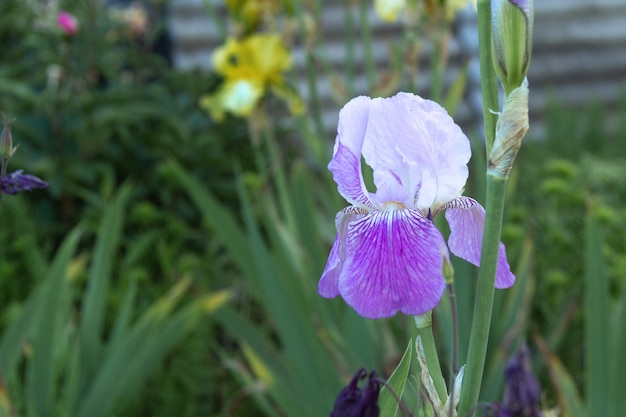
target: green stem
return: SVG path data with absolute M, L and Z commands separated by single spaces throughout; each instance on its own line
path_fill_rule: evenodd
M 479 46 L 479 53 L 481 84 L 483 113 L 486 149 L 486 155 L 489 157 L 495 137 L 495 131 L 497 120 L 497 114 L 494 113 L 499 111 L 497 78 L 493 64 L 492 57 L 491 38 L 492 34 L 491 23 L 491 4 L 490 0 L 478 0 L 477 4 L 478 22 Z
M 457 369 L 458 345 L 458 325 L 457 314 L 456 297 L 454 287 L 454 283 L 452 280 L 447 286 L 450 303 L 452 328 L 452 344 L 449 377 L 450 396 L 452 399 L 449 406 L 449 416 L 453 416 L 454 404 L 455 388 Z
M 344 20 L 345 32 L 346 52 L 345 69 L 346 91 L 348 97 L 353 97 L 355 89 L 354 84 L 355 43 L 354 26 L 354 20 L 352 6 L 352 1 L 344 1 Z
M 322 108 L 317 87 L 317 67 L 313 50 L 306 51 L 306 68 L 307 82 L 309 91 L 310 103 L 314 124 L 318 137 L 324 137 L 325 130 L 322 118 Z
M 487 206 L 481 254 L 480 271 L 479 269 L 473 320 L 467 357 L 468 361 L 464 376 L 458 416 L 467 416 L 472 408 L 477 404 L 482 380 L 490 329 L 496 271 L 504 206 L 507 178 L 495 175 L 491 172 L 487 172 Z
M 442 90 L 443 90 L 442 85 L 442 74 L 443 70 L 441 66 L 441 52 L 438 40 L 435 40 L 433 49 L 431 55 L 431 97 L 433 101 L 437 102 L 441 102 Z
M 318 69 L 316 57 L 317 41 L 316 37 L 311 34 L 306 32 L 305 10 L 302 2 L 297 1 L 292 3 L 294 6 L 299 26 L 302 28 L 304 40 L 304 48 L 306 56 L 306 73 L 307 85 L 309 92 L 309 103 L 311 110 L 316 135 L 319 137 L 324 137 L 325 131 L 322 118 L 322 108 L 319 96 L 318 87 Z M 319 22 L 319 6 L 317 2 L 313 2 L 313 17 L 316 23 Z
M 447 390 L 444 377 L 442 373 L 432 329 L 432 320 L 431 311 L 423 315 L 415 317 L 417 329 L 417 334 L 421 339 L 428 368 L 428 370 L 433 380 L 436 391 L 443 405 L 446 401 L 447 397 Z
M 219 16 L 219 14 L 216 9 L 214 2 L 207 0 L 203 0 L 203 4 L 210 16 L 213 24 L 214 24 L 218 31 L 219 37 L 221 39 L 226 39 L 227 35 L 227 32 L 223 17 Z
M 370 92 L 374 89 L 375 83 L 375 64 L 373 54 L 373 46 L 372 41 L 371 26 L 369 23 L 369 13 L 371 6 L 371 2 L 367 0 L 360 0 L 360 18 L 361 32 L 363 43 L 365 63 L 365 68 L 367 83 L 367 87 Z

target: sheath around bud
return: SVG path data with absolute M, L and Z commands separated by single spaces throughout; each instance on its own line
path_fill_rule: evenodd
M 499 116 L 496 127 L 496 135 L 493 147 L 489 156 L 489 172 L 499 177 L 506 178 L 511 170 L 513 163 L 521 145 L 522 140 L 529 127 L 528 114 L 528 82 L 525 78 L 521 86 L 513 90 L 506 98 L 502 112 Z
M 521 85 L 527 74 L 531 57 L 534 14 L 533 0 L 491 0 L 492 10 L 492 43 L 494 64 L 496 72 L 504 87 L 506 95 Z

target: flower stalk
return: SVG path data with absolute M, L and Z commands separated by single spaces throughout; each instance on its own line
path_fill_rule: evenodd
M 499 242 L 501 232 L 506 186 L 508 177 L 500 177 L 489 171 L 487 177 L 487 207 L 481 254 L 481 261 L 478 278 L 474 310 L 474 316 L 467 357 L 468 358 L 459 407 L 459 416 L 468 415 L 470 411 L 478 401 L 482 379 L 491 322 L 491 318 L 494 295 L 494 288 Z
M 479 0 L 477 4 L 480 52 L 481 79 L 486 146 L 489 165 L 486 176 L 487 189 L 486 202 L 486 213 L 474 310 L 474 316 L 467 356 L 468 360 L 459 407 L 459 415 L 464 416 L 478 403 L 490 330 L 499 249 L 507 181 L 508 176 L 524 135 L 528 129 L 528 89 L 525 77 L 530 59 L 530 44 L 532 25 L 532 1 Z M 504 86 L 506 97 L 502 113 L 495 113 L 498 107 L 496 71 L 501 75 L 500 79 Z M 503 24 L 512 12 L 519 24 L 520 10 L 531 10 L 525 17 L 526 25 L 522 31 L 520 26 Z M 516 54 L 522 57 L 518 60 L 510 57 Z M 520 9 L 519 3 L 527 5 L 524 9 Z
M 477 0 L 478 35 L 479 37 L 479 54 L 481 85 L 482 103 L 486 149 L 487 156 L 491 154 L 491 149 L 495 139 L 495 131 L 498 117 L 496 112 L 499 107 L 498 94 L 497 78 L 495 70 L 492 64 L 492 50 L 489 46 L 491 43 L 492 31 L 491 0 Z
M 445 403 L 447 396 L 447 390 L 440 363 L 432 330 L 432 310 L 422 315 L 414 316 L 417 329 L 417 334 L 421 341 L 428 367 L 428 370 L 433 381 L 437 395 L 443 404 Z

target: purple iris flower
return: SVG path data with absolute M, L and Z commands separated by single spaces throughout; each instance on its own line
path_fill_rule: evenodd
M 336 400 L 333 410 L 330 414 L 330 417 L 378 417 L 380 413 L 380 409 L 378 405 L 378 401 L 381 385 L 377 378 L 375 370 L 369 374 L 369 379 L 364 387 L 358 387 L 359 380 L 366 378 L 368 374 L 365 369 L 360 369 L 355 375 L 349 384 L 341 390 Z
M 28 174 L 24 174 L 22 170 L 18 170 L 5 176 L 4 178 L 0 179 L 0 191 L 1 191 L 7 194 L 15 194 L 21 191 L 30 190 L 38 188 L 46 188 L 49 184 L 35 176 Z
M 479 265 L 485 210 L 475 200 L 461 195 L 468 176 L 467 164 L 471 156 L 470 141 L 442 107 L 432 101 L 407 93 L 400 93 L 390 98 L 359 97 L 350 101 L 341 111 L 333 158 L 329 165 L 340 194 L 351 204 L 336 215 L 337 234 L 318 288 L 320 295 L 330 298 L 340 295 L 359 314 L 368 318 L 391 317 L 399 311 L 411 315 L 423 314 L 438 305 L 445 286 L 442 270 L 444 259 L 449 258 L 448 247 L 456 255 L 475 265 Z M 496 282 L 496 288 L 509 288 L 515 280 L 507 261 L 504 245 L 500 243 Z M 447 247 L 442 235 L 433 223 L 433 218 L 444 211 L 451 231 Z M 373 170 L 374 194 L 366 189 L 361 169 L 361 157 Z

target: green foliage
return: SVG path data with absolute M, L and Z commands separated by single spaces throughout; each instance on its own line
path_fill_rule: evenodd
M 207 189 L 173 161 L 170 169 L 200 209 L 204 220 L 223 244 L 246 279 L 241 284 L 245 290 L 236 308 L 225 308 L 215 316 L 229 333 L 234 336 L 243 350 L 245 362 L 224 353 L 224 361 L 235 361 L 231 366 L 241 380 L 252 392 L 259 408 L 267 415 L 323 415 L 329 412 L 344 380 L 361 367 L 382 369 L 382 351 L 381 323 L 363 320 L 337 300 L 324 300 L 316 294 L 315 286 L 327 254 L 321 246 L 329 233 L 320 223 L 314 204 L 299 205 L 307 190 L 328 185 L 328 182 L 313 181 L 301 164 L 296 163 L 290 176 L 286 176 L 279 165 L 273 173 L 276 183 L 266 192 L 252 198 L 240 187 L 243 226 L 239 225 L 235 216 L 223 207 Z M 260 307 L 271 324 L 270 328 L 259 328 L 259 317 L 251 313 Z M 271 192 L 283 186 L 285 199 L 278 198 Z M 285 213 L 293 213 L 292 224 L 285 220 Z
M 53 261 L 42 284 L 29 298 L 5 330 L 0 341 L 0 377 L 6 387 L 6 402 L 0 404 L 2 415 L 51 416 L 63 415 L 96 417 L 111 415 L 133 393 L 160 364 L 167 353 L 188 334 L 195 324 L 205 313 L 215 310 L 225 301 L 227 294 L 200 297 L 181 308 L 176 308 L 189 285 L 189 280 L 181 280 L 164 296 L 153 303 L 137 317 L 135 305 L 138 288 L 133 280 L 124 293 L 122 305 L 114 318 L 112 327 L 105 326 L 105 308 L 123 224 L 124 212 L 132 189 L 128 185 L 121 189 L 105 212 L 91 260 L 84 294 L 77 305 L 75 274 L 77 266 L 76 252 L 81 234 L 81 228 L 74 229 L 64 241 Z
M 390 388 L 394 391 L 393 395 L 388 387 L 384 387 L 381 391 L 379 399 L 379 404 L 382 416 L 387 416 L 394 417 L 398 415 L 399 405 L 398 400 L 402 397 L 409 377 L 409 372 L 411 368 L 411 362 L 413 359 L 413 344 L 412 340 L 409 340 L 407 347 L 399 363 L 387 382 Z
M 342 203 L 325 169 L 331 144 L 322 139 L 321 103 L 316 103 L 318 68 L 334 73 L 319 38 L 305 51 L 313 119 L 296 121 L 303 154 L 285 157 L 291 144 L 269 131 L 254 132 L 261 143 L 250 141 L 248 124 L 232 118 L 216 125 L 196 106 L 200 96 L 214 89 L 219 80 L 203 72 L 182 73 L 170 68 L 166 58 L 154 52 L 161 32 L 157 24 L 137 38 L 96 1 L 64 1 L 61 6 L 78 16 L 82 29 L 73 37 L 61 34 L 44 2 L 9 0 L 0 2 L 0 110 L 16 118 L 12 133 L 20 148 L 9 169 L 22 168 L 51 182 L 50 190 L 6 198 L 0 211 L 0 305 L 6 306 L 0 325 L 0 413 L 13 409 L 20 415 L 168 415 L 326 416 L 339 390 L 357 369 L 365 366 L 387 376 L 399 365 L 390 382 L 411 406 L 419 394 L 395 377 L 408 371 L 412 353 L 401 353 L 413 324 L 401 317 L 375 322 L 360 318 L 341 301 L 320 299 L 315 290 L 335 232 L 332 219 Z M 512 290 L 497 291 L 482 398 L 491 401 L 500 397 L 506 360 L 524 338 L 540 348 L 543 360 L 536 359 L 547 406 L 558 404 L 567 416 L 600 415 L 617 416 L 626 406 L 619 382 L 626 368 L 626 298 L 626 209 L 624 120 L 610 132 L 603 106 L 594 105 L 576 114 L 556 103 L 546 111 L 546 141 L 526 140 L 510 182 L 503 239 L 518 280 Z M 417 30 L 401 41 L 386 72 L 376 73 L 372 56 L 366 55 L 368 90 L 387 95 L 401 86 L 414 90 L 413 69 L 405 66 L 406 55 L 419 50 L 424 42 Z M 355 92 L 355 44 L 360 36 L 371 49 L 366 2 L 346 6 L 346 80 L 336 79 L 336 101 L 342 104 Z M 475 268 L 454 258 L 459 322 L 459 365 L 465 363 L 474 296 Z M 444 371 L 452 362 L 452 319 L 447 295 L 435 311 L 435 334 Z M 445 89 L 438 68 L 433 68 L 432 96 L 441 96 L 452 113 L 464 93 L 466 69 Z M 207 306 L 206 292 L 225 288 L 234 292 L 233 300 L 213 316 L 218 321 L 197 322 Z M 466 194 L 481 199 L 484 162 L 480 145 L 474 147 L 473 188 Z M 295 2 L 296 16 L 305 28 L 306 5 Z M 134 183 L 132 196 L 128 187 L 116 190 L 127 178 Z M 383 408 L 396 406 L 383 391 Z
M 618 385 L 613 372 L 625 372 L 621 356 L 614 350 L 623 336 L 618 323 L 625 294 L 624 279 L 626 244 L 623 234 L 626 223 L 624 203 L 626 192 L 623 181 L 626 174 L 625 146 L 622 139 L 626 133 L 623 124 L 611 124 L 602 106 L 594 104 L 574 112 L 562 104 L 552 103 L 547 112 L 545 140 L 527 140 L 522 148 L 509 198 L 508 224 L 504 231 L 504 240 L 508 242 L 525 239 L 534 245 L 530 275 L 535 297 L 528 299 L 528 330 L 536 335 L 545 362 L 536 361 L 538 370 L 544 370 L 542 363 L 546 364 L 548 373 L 540 372 L 544 387 L 554 386 L 554 391 L 548 390 L 547 404 L 559 403 L 568 415 L 578 415 L 578 402 L 588 405 L 587 415 L 612 415 L 611 407 L 621 402 L 621 396 L 614 391 Z M 608 371 L 605 360 L 612 364 Z M 602 230 L 602 238 L 598 237 L 598 230 Z
M 73 36 L 64 35 L 55 25 L 56 11 L 50 3 L 11 0 L 0 4 L 0 41 L 3 46 L 3 57 L 0 61 L 0 109 L 14 119 L 13 136 L 20 147 L 9 169 L 23 168 L 51 183 L 49 190 L 29 196 L 37 217 L 42 246 L 48 254 L 79 220 L 86 220 L 86 226 L 91 232 L 95 229 L 103 208 L 115 188 L 125 179 L 137 179 L 137 200 L 131 209 L 128 226 L 132 231 L 158 227 L 162 231 L 156 239 L 170 257 L 165 263 L 159 251 L 149 253 L 151 268 L 165 267 L 167 274 L 184 262 L 184 273 L 189 271 L 188 255 L 177 249 L 196 237 L 190 232 L 196 225 L 194 208 L 179 204 L 178 194 L 161 172 L 162 161 L 173 157 L 185 165 L 194 167 L 196 175 L 208 183 L 214 183 L 217 195 L 229 204 L 234 204 L 232 164 L 235 159 L 245 168 L 253 165 L 253 155 L 245 124 L 232 119 L 216 125 L 197 107 L 198 97 L 215 86 L 216 77 L 199 71 L 184 74 L 172 69 L 164 56 L 154 52 L 163 33 L 161 25 L 149 24 L 145 33 L 134 35 L 128 32 L 128 24 L 116 18 L 115 9 L 105 8 L 98 2 L 63 2 L 62 6 L 77 16 L 82 28 Z M 9 265 L 3 267 L 23 273 L 19 266 L 6 259 Z

